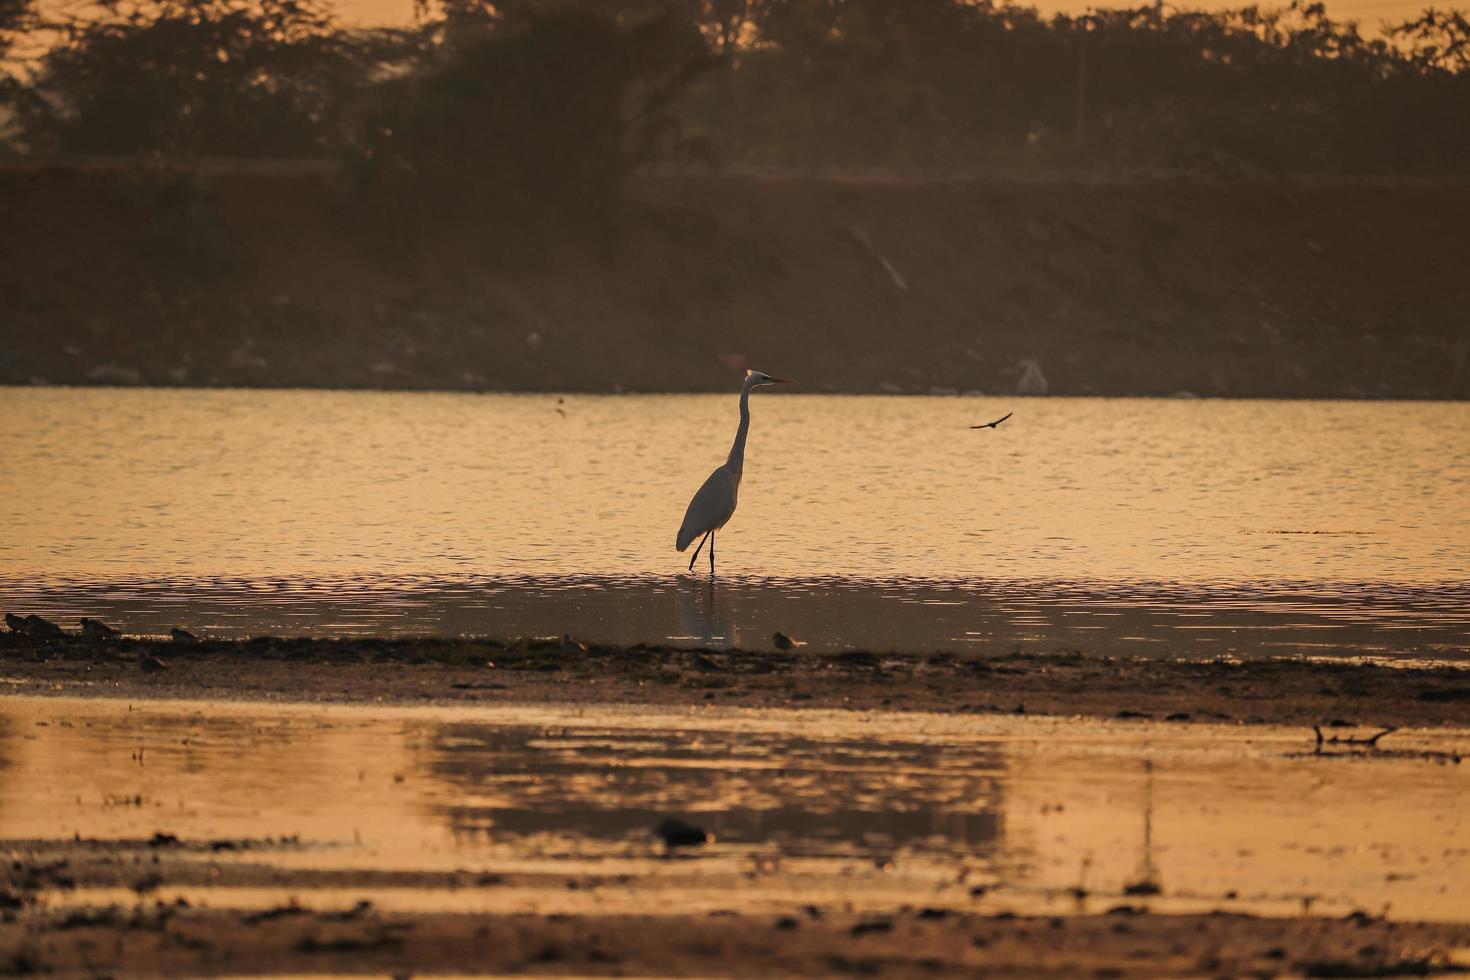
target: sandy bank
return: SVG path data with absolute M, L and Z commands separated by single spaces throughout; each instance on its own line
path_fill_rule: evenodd
M 1466 320 L 1470 185 L 1379 185 L 1284 180 L 1095 182 L 1057 180 L 901 182 L 736 178 L 645 178 L 635 183 L 625 206 L 592 229 L 550 217 L 352 205 L 329 174 L 287 171 L 206 174 L 197 192 L 172 192 L 113 173 L 54 169 L 0 173 L 0 322 L 0 382 L 612 391 L 727 390 L 745 362 L 800 378 L 806 391 L 1014 391 L 1019 358 L 1037 357 L 1053 394 L 1459 398 L 1470 395 L 1470 329 Z
M 825 654 L 594 647 L 584 653 L 565 654 L 555 643 L 505 643 L 489 640 L 335 640 L 267 639 L 180 644 L 147 640 L 88 641 L 78 638 L 45 641 L 5 634 L 0 637 L 0 677 L 16 693 L 142 697 L 421 703 L 489 703 L 719 705 L 1074 715 L 1172 723 L 1211 722 L 1323 725 L 1325 734 L 1362 735 L 1368 726 L 1470 726 L 1470 672 L 1452 668 L 1398 667 L 1291 660 L 1203 662 L 1059 655 L 964 656 L 852 652 Z M 145 673 L 138 663 L 143 655 L 160 657 L 166 669 Z
M 131 909 L 76 910 L 0 923 L 0 967 L 59 975 L 169 975 L 473 973 L 477 975 L 878 976 L 1140 977 L 1293 975 L 1347 977 L 1418 975 L 1440 971 L 1470 940 L 1470 926 L 1404 924 L 1372 919 L 1263 920 L 1240 915 L 1168 916 L 1129 914 L 1127 904 L 1112 914 L 1062 918 L 959 914 L 908 908 L 877 916 L 826 913 L 787 915 L 506 916 L 381 913 L 369 907 L 345 913 L 286 907 L 268 914 L 144 905 Z

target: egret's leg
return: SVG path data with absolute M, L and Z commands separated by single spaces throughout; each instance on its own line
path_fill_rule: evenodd
M 700 541 L 695 551 L 691 557 L 688 568 L 691 573 L 693 566 L 699 554 L 705 543 L 711 536 L 713 532 L 707 532 L 705 536 Z
M 715 552 L 714 533 L 713 530 L 710 534 L 710 548 L 709 553 L 710 573 L 713 577 L 715 570 Z

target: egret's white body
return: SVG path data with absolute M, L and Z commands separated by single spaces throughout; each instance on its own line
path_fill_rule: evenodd
M 710 569 L 714 572 L 714 534 L 727 524 L 736 508 L 743 469 L 744 455 L 750 420 L 749 399 L 751 391 L 757 387 L 779 383 L 790 383 L 787 379 L 775 378 L 757 371 L 747 371 L 740 397 L 740 421 L 732 447 L 725 463 L 714 470 L 690 501 L 676 539 L 676 549 L 681 553 L 697 538 L 702 536 L 710 542 Z M 690 561 L 690 570 L 704 543 L 702 539 Z

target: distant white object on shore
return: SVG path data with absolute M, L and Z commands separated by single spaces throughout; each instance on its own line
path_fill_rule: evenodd
M 1015 370 L 1020 372 L 1016 390 L 1019 395 L 1045 396 L 1049 392 L 1049 384 L 1041 369 L 1039 362 L 1036 358 L 1024 358 L 1017 363 Z

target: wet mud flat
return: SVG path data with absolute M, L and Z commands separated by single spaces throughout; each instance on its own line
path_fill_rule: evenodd
M 1328 729 L 1370 726 L 1470 726 L 1470 668 L 1399 661 L 1392 664 L 1295 658 L 1208 661 L 1090 656 L 1084 653 L 1002 655 L 852 651 L 825 653 L 693 649 L 636 645 L 564 649 L 556 640 L 260 638 L 183 644 L 153 639 L 90 640 L 75 636 L 47 639 L 0 633 L 0 678 L 11 692 L 89 696 L 412 703 L 621 703 L 1061 715 L 1181 722 L 1320 725 Z M 162 669 L 142 670 L 145 658 L 153 658 Z
M 173 645 L 155 640 L 5 639 L 0 651 L 0 854 L 0 972 L 77 976 L 424 973 L 719 976 L 1400 976 L 1470 969 L 1470 769 L 1463 672 L 1442 668 L 1262 661 L 1239 664 L 1063 658 L 779 654 L 472 641 L 258 641 Z M 702 843 L 670 846 L 658 828 L 671 817 L 698 829 Z
M 1465 926 L 1409 925 L 1370 920 L 1268 920 L 1239 915 L 1159 916 L 1132 913 L 1066 918 L 935 914 L 937 910 L 907 909 L 876 918 L 814 912 L 798 915 L 500 916 L 384 913 L 370 908 L 348 913 L 325 913 L 288 905 L 265 914 L 163 907 L 76 913 L 0 923 L 0 969 L 55 975 L 193 975 L 466 973 L 568 976 L 951 976 L 1066 977 L 1290 976 L 1329 977 L 1419 976 L 1461 971 L 1470 933 Z

